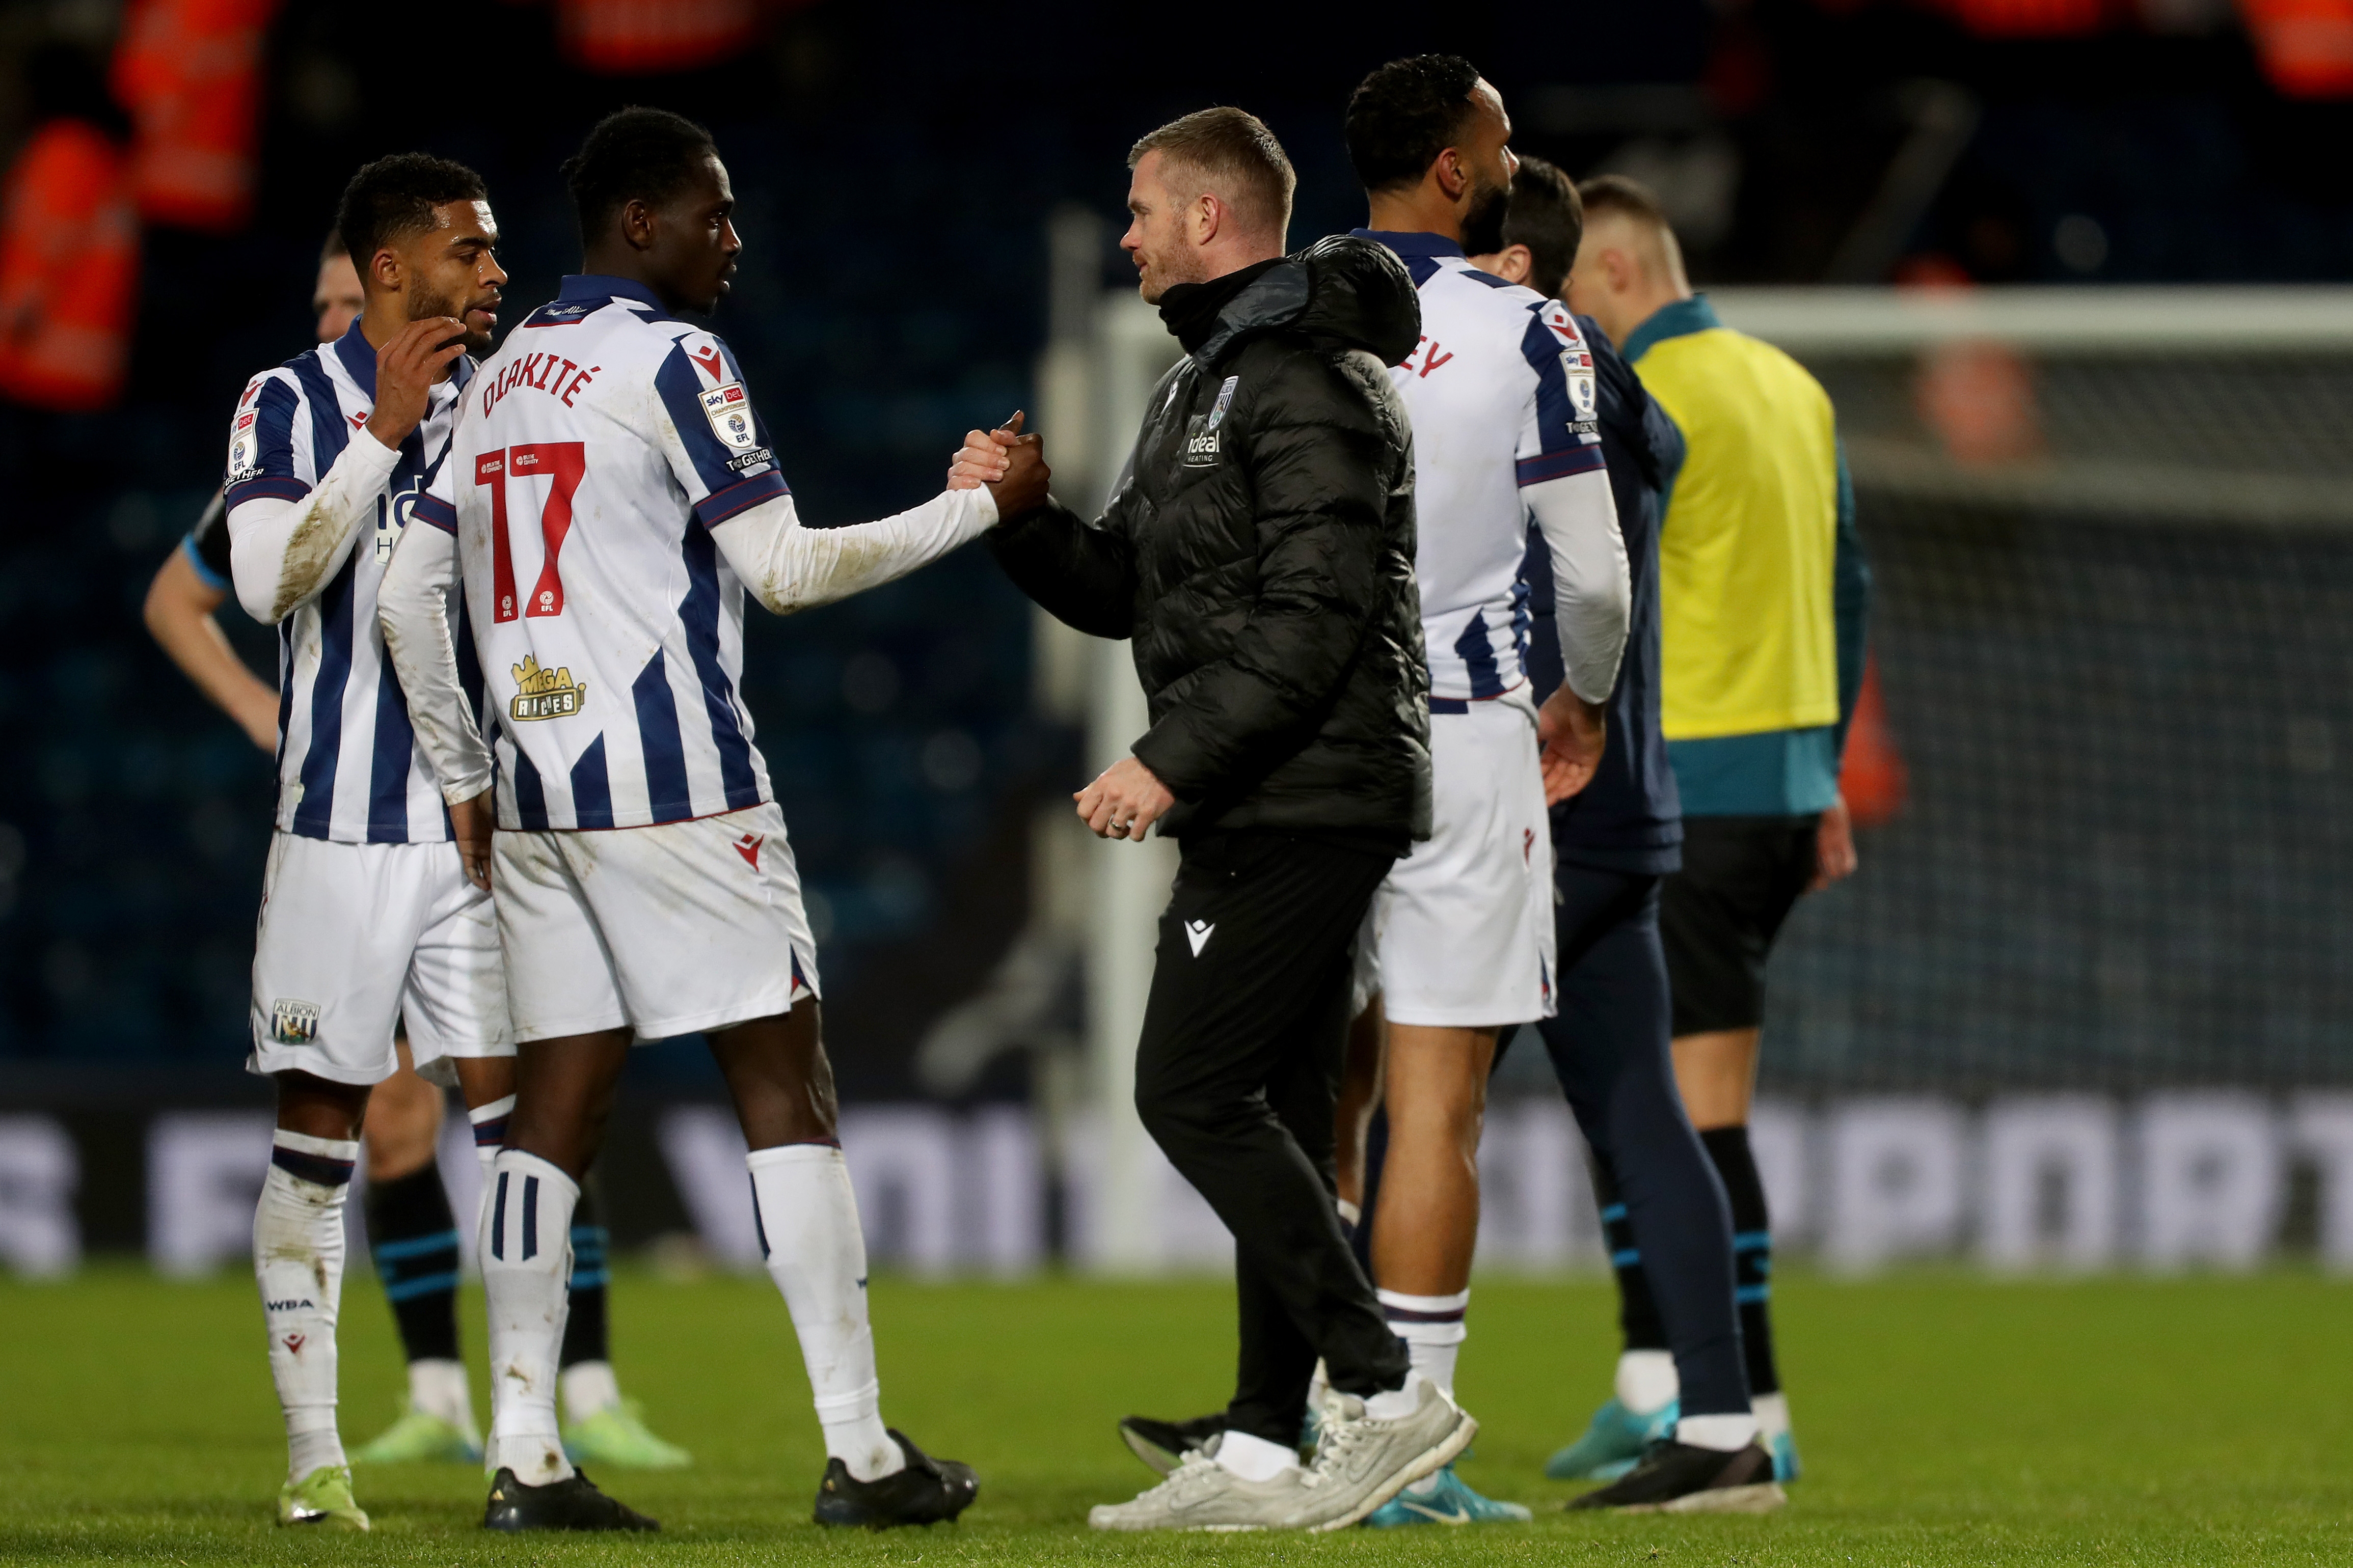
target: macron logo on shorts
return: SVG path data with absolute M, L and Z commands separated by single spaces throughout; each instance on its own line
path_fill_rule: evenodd
M 764 836 L 746 833 L 733 842 L 732 846 L 749 866 L 756 871 L 758 868 L 758 855 L 764 841 Z
M 1214 922 L 1194 921 L 1186 922 L 1185 929 L 1190 945 L 1192 955 L 1198 957 L 1214 931 Z

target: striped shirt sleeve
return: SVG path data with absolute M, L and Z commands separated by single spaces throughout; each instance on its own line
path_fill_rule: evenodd
M 710 529 L 789 490 L 776 463 L 765 427 L 753 405 L 739 366 L 724 343 L 712 332 L 693 331 L 677 340 L 657 373 L 655 384 L 671 420 L 672 438 L 664 444 L 676 477 L 687 493 L 697 519 Z
M 1567 308 L 1552 300 L 1532 305 L 1520 349 L 1534 377 L 1516 453 L 1518 484 L 1524 488 L 1605 468 L 1599 426 L 1598 387 L 1593 357 Z
M 303 400 L 290 378 L 268 371 L 248 383 L 233 419 L 224 492 L 227 507 L 233 509 L 246 501 L 259 499 L 300 500 L 313 488 L 303 471 L 307 454 L 298 450 L 298 428 Z

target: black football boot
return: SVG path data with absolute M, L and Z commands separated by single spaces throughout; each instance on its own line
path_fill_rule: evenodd
M 483 1529 L 509 1532 L 541 1530 L 652 1531 L 659 1530 L 659 1524 L 602 1493 L 580 1470 L 564 1480 L 535 1487 L 519 1483 L 511 1468 L 501 1468 L 494 1477 L 482 1522 Z
M 870 1482 L 855 1479 L 839 1458 L 829 1459 L 816 1499 L 814 1519 L 820 1526 L 860 1527 L 879 1531 L 899 1526 L 953 1521 L 976 1498 L 979 1483 L 972 1468 L 961 1462 L 932 1458 L 896 1428 L 888 1434 L 900 1447 L 906 1461 L 901 1470 Z

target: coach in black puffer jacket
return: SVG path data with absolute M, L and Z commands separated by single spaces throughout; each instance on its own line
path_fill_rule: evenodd
M 1409 355 L 1419 336 L 1418 300 L 1407 271 L 1384 247 L 1343 236 L 1206 283 L 1176 285 L 1161 297 L 1162 313 L 1187 353 L 1154 390 L 1128 470 L 1094 528 L 1058 503 L 996 527 L 986 538 L 1010 576 L 1037 602 L 1077 630 L 1128 639 L 1153 721 L 1133 752 L 1178 799 L 1160 826 L 1166 835 L 1255 828 L 1358 837 L 1399 855 L 1430 826 L 1427 683 L 1414 572 L 1413 464 L 1407 415 L 1384 369 Z
M 1348 1015 L 1352 950 L 1381 879 L 1430 824 L 1427 678 L 1419 626 L 1410 426 L 1386 372 L 1418 345 L 1419 309 L 1408 272 L 1384 247 L 1345 236 L 1282 256 L 1293 179 L 1287 159 L 1261 122 L 1236 109 L 1210 109 L 1170 124 L 1136 144 L 1126 246 L 1186 355 L 1155 390 L 1128 468 L 1097 525 L 1046 500 L 1031 438 L 972 433 L 954 473 L 993 484 L 1002 521 L 985 537 L 1015 582 L 1072 627 L 1107 638 L 1129 637 L 1153 721 L 1145 736 L 1077 796 L 1080 814 L 1103 837 L 1139 837 L 1155 817 L 1182 845 L 1136 1052 L 1134 1100 L 1145 1127 L 1234 1234 L 1240 1308 L 1240 1372 L 1222 1426 L 1232 1450 L 1277 1465 L 1297 1441 L 1311 1373 L 1320 1356 L 1333 1387 L 1378 1406 L 1388 1457 L 1365 1452 L 1348 1476 L 1295 1494 L 1301 1515 L 1238 1494 L 1204 1503 L 1187 1519 L 1241 1528 L 1348 1523 L 1364 1512 L 1371 1479 L 1448 1436 L 1465 1417 L 1411 1369 L 1343 1234 L 1333 1198 L 1334 1100 Z M 1090 1517 L 1104 1528 L 1158 1528 L 1176 1522 L 1153 1493 Z

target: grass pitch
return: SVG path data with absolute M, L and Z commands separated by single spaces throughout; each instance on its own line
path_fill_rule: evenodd
M 986 1564 L 1099 1563 L 1679 1564 L 2353 1563 L 2353 1288 L 2306 1277 L 2016 1285 L 1929 1274 L 1864 1285 L 1793 1279 L 1778 1288 L 1785 1366 L 1808 1471 L 1787 1511 L 1763 1520 L 1594 1519 L 1558 1511 L 1577 1488 L 1544 1480 L 1540 1466 L 1607 1392 L 1612 1303 L 1605 1283 L 1480 1282 L 1461 1394 L 1483 1426 L 1464 1475 L 1483 1490 L 1535 1506 L 1535 1525 L 1289 1536 L 1103 1537 L 1083 1527 L 1089 1504 L 1131 1495 L 1151 1479 L 1116 1441 L 1113 1422 L 1127 1411 L 1187 1415 L 1220 1403 L 1230 1367 L 1230 1297 L 1219 1284 L 936 1286 L 878 1279 L 873 1295 L 888 1415 L 932 1449 L 976 1463 L 984 1490 L 962 1526 L 879 1536 L 819 1532 L 807 1517 L 822 1455 L 786 1314 L 765 1279 L 673 1282 L 625 1271 L 615 1288 L 617 1354 L 625 1389 L 644 1400 L 657 1429 L 697 1452 L 691 1472 L 597 1478 L 666 1525 L 655 1539 L 490 1538 L 478 1531 L 482 1479 L 461 1467 L 360 1471 L 358 1491 L 376 1527 L 366 1538 L 278 1531 L 268 1521 L 284 1454 L 249 1279 L 177 1285 L 111 1267 L 56 1286 L 0 1283 L 0 1563 L 559 1563 L 614 1561 Z M 343 1342 L 344 1435 L 364 1441 L 391 1414 L 401 1377 L 388 1314 L 370 1279 L 347 1283 Z M 468 1297 L 461 1321 L 480 1377 L 480 1298 Z

